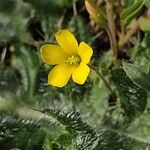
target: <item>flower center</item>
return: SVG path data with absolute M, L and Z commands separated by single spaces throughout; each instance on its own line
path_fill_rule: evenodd
M 70 65 L 75 65 L 79 64 L 81 60 L 79 56 L 75 55 L 73 55 L 67 58 L 67 63 L 72 64 Z

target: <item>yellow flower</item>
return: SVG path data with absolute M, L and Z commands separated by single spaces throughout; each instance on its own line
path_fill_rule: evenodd
M 45 44 L 40 48 L 41 56 L 41 57 L 43 61 L 44 62 L 51 65 L 56 65 L 50 72 L 48 76 L 48 84 L 51 85 L 58 87 L 62 87 L 66 85 L 72 75 L 72 77 L 73 81 L 79 84 L 84 84 L 89 74 L 90 70 L 90 69 L 87 65 L 89 62 L 93 52 L 92 48 L 88 45 L 86 43 L 82 42 L 78 45 L 78 43 L 73 34 L 67 30 L 59 30 L 55 35 L 55 37 L 59 45 Z

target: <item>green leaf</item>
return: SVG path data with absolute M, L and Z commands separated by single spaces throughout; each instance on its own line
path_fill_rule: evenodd
M 16 40 L 18 42 L 27 42 L 29 40 L 30 36 L 28 32 L 27 31 L 27 18 L 25 16 L 26 13 L 30 11 L 29 10 L 28 6 L 21 2 L 18 2 L 17 4 L 16 0 L 12 1 L 13 0 L 8 0 L 6 1 L 2 0 L 2 2 L 0 8 L 0 34 L 0 42 L 6 42 L 10 40 L 11 38 L 14 42 Z M 4 7 L 2 10 L 1 7 Z
M 55 16 L 59 14 L 60 12 L 60 8 L 58 4 L 58 1 L 57 0 L 55 1 L 50 0 L 38 1 L 38 2 L 34 0 L 23 0 L 24 2 L 29 3 L 32 7 L 33 8 L 35 9 L 36 13 L 37 16 L 40 17 L 38 16 L 43 17 L 48 17 L 46 16 L 51 15 Z
M 74 110 L 70 112 L 68 112 L 58 111 L 50 109 L 46 109 L 42 112 L 53 117 L 60 122 L 71 135 L 73 135 L 75 143 L 76 143 L 77 147 L 78 150 L 98 150 L 103 149 L 101 150 L 106 150 L 113 149 L 111 150 L 125 149 L 130 150 L 136 146 L 136 148 L 143 149 L 148 146 L 149 146 L 149 143 L 147 142 L 143 143 L 143 141 L 132 136 L 129 135 L 131 134 L 127 134 L 123 131 L 118 130 L 120 129 L 114 129 L 110 127 L 109 128 L 105 127 L 106 128 L 102 127 L 98 130 L 96 130 L 94 129 L 85 122 L 83 120 L 78 113 Z M 67 142 L 68 144 L 68 141 L 61 141 L 63 142 L 62 145 L 63 145 Z M 69 141 L 71 140 L 69 137 Z M 67 137 L 69 135 L 68 133 Z
M 20 92 L 20 87 L 19 80 L 18 80 L 15 68 L 14 68 L 11 66 L 7 66 L 7 67 L 3 65 L 1 65 L 0 68 L 0 90 L 2 94 L 2 91 L 11 92 L 13 92 L 15 94 L 18 92 Z
M 128 126 L 127 132 L 131 135 L 129 136 L 135 137 L 135 139 L 138 139 L 146 143 L 146 140 L 150 145 L 150 133 L 149 135 L 150 127 L 150 116 L 148 112 L 144 112 L 143 115 L 139 116 L 141 117 L 135 118 L 135 119 L 132 123 L 132 125 Z
M 11 1 L 13 0 L 1 0 L 0 11 L 1 12 L 11 13 L 15 8 L 16 6 L 16 0 Z
M 35 109 L 29 108 L 24 112 L 28 112 L 31 109 L 32 114 L 37 113 L 41 113 L 40 117 L 43 113 L 45 119 L 40 118 L 37 120 L 38 117 L 30 119 L 31 115 L 28 114 L 28 117 L 21 119 L 10 119 L 15 121 L 10 121 L 6 118 L 2 116 L 2 122 L 0 119 L 1 127 L 1 133 L 5 132 L 6 139 L 10 134 L 14 135 L 9 143 L 1 143 L 0 141 L 0 145 L 9 146 L 16 146 L 16 143 L 20 148 L 24 147 L 27 149 L 36 149 L 39 144 L 44 146 L 42 147 L 51 150 L 51 146 L 53 147 L 53 143 L 57 145 L 59 149 L 74 150 L 100 150 L 98 149 L 106 150 L 110 149 L 114 150 L 121 149 L 131 150 L 135 148 L 144 149 L 149 146 L 149 142 L 145 140 L 145 141 L 141 138 L 127 133 L 123 130 L 111 128 L 111 127 L 107 128 L 107 126 L 101 126 L 99 130 L 95 130 L 95 129 L 88 125 L 87 121 L 83 121 L 79 113 L 75 111 L 75 109 L 66 112 L 63 110 L 58 110 L 50 108 L 46 109 L 42 111 Z M 50 145 L 44 145 L 48 142 Z M 45 139 L 42 145 L 43 138 Z M 45 133 L 46 133 L 46 137 L 44 138 Z M 11 116 L 8 118 L 12 118 L 12 114 Z M 23 140 L 25 136 L 26 140 Z
M 95 40 L 93 39 L 92 38 L 92 37 L 89 32 L 84 20 L 85 19 L 78 15 L 75 16 L 73 16 L 69 22 L 69 25 L 73 31 L 73 34 L 74 32 L 77 38 L 78 36 L 78 40 L 81 41 L 85 41 L 90 44 Z
M 146 32 L 150 32 L 150 19 L 149 18 L 141 17 L 140 17 L 138 21 L 140 26 L 141 30 Z
M 119 95 L 121 105 L 124 110 L 126 115 L 130 117 L 133 117 L 138 116 L 145 110 L 146 104 L 147 95 L 146 91 L 142 88 L 141 88 L 132 82 L 131 80 L 126 74 L 123 69 L 119 68 L 118 69 L 114 69 L 111 73 L 112 79 L 115 85 Z
M 123 67 L 126 73 L 134 83 L 140 86 L 145 89 L 150 91 L 150 81 L 149 83 L 150 79 L 150 75 L 148 75 L 139 68 L 131 64 L 123 63 Z
M 135 1 L 136 0 L 125 0 L 125 6 L 128 7 L 132 5 Z
M 21 74 L 23 87 L 25 92 L 26 98 L 27 96 L 30 100 L 34 100 L 32 99 L 34 94 L 35 94 L 37 82 L 37 76 L 38 70 L 40 63 L 39 58 L 37 54 L 32 52 L 27 49 L 26 49 L 23 47 L 21 47 L 19 52 L 18 53 L 18 57 L 14 58 L 16 59 L 16 62 L 14 64 L 15 67 L 19 70 Z
M 72 144 L 73 146 L 73 137 L 68 133 L 64 134 L 63 134 L 59 136 L 56 140 L 61 146 L 62 144 L 62 147 L 66 148 L 71 146 Z M 71 149 L 73 150 L 72 147 Z
M 145 6 L 148 8 L 150 8 L 150 1 L 149 0 L 145 0 Z
M 53 117 L 61 123 L 70 134 L 70 135 L 76 139 L 76 144 L 78 148 L 78 149 L 87 150 L 87 149 L 94 150 L 96 147 L 98 143 L 98 133 L 93 129 L 85 122 L 84 122 L 80 116 L 80 115 L 74 108 L 72 111 L 65 113 L 67 112 L 53 110 L 51 109 L 46 109 L 42 111 L 42 112 L 48 115 Z
M 34 120 L 28 119 L 24 119 L 20 117 L 16 116 L 12 114 L 1 114 L 0 119 L 0 136 L 1 138 L 0 143 L 0 147 L 3 149 L 8 149 L 16 147 L 26 147 L 28 150 L 31 145 L 32 145 L 32 148 L 40 141 L 43 136 L 39 131 L 39 129 L 41 125 L 40 123 Z M 35 137 L 36 134 L 36 139 Z M 8 141 L 10 142 L 5 142 Z
M 142 0 L 141 0 L 137 2 L 131 6 L 126 8 L 121 14 L 121 21 L 122 19 L 125 25 L 126 23 L 126 25 L 130 23 L 141 11 L 142 10 L 144 5 L 144 1 Z

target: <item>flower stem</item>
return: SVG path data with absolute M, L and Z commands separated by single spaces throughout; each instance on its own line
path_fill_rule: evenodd
M 75 17 L 77 14 L 76 1 L 77 0 L 73 0 L 73 13 Z
M 105 85 L 112 95 L 114 92 L 107 81 L 106 80 L 103 76 L 98 70 L 98 69 L 94 67 L 91 65 L 88 66 L 102 79 Z
M 126 44 L 135 33 L 139 31 L 139 26 L 138 22 L 135 22 L 134 27 L 128 31 L 121 42 L 119 42 L 119 46 L 118 46 L 120 50 L 125 44 Z

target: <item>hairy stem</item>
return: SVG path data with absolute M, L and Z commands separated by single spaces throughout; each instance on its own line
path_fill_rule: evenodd
M 73 0 L 73 13 L 75 17 L 77 14 L 76 1 L 77 0 Z
M 119 45 L 119 49 L 121 49 L 130 39 L 139 29 L 139 27 L 138 22 L 136 22 L 133 28 L 130 29 L 126 34 L 123 39 L 120 43 Z
M 102 74 L 98 71 L 99 70 L 91 65 L 89 65 L 92 70 L 102 79 L 105 85 L 112 95 L 114 92 L 107 81 L 105 79 Z

